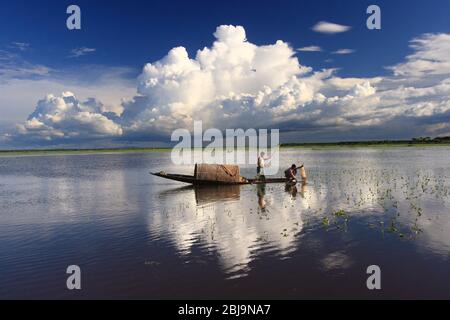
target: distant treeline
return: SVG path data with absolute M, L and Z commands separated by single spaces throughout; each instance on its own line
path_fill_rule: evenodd
M 450 144 L 450 136 L 446 137 L 435 137 L 437 138 L 425 137 L 414 138 L 411 140 L 388 140 L 366 141 L 352 141 L 334 142 L 312 143 L 291 143 L 281 144 L 282 147 L 310 146 L 355 146 L 378 145 L 405 145 L 438 144 Z
M 360 146 L 405 145 L 429 145 L 450 144 L 450 136 L 446 137 L 436 137 L 438 138 L 423 137 L 415 138 L 411 140 L 390 140 L 368 141 L 356 141 L 334 142 L 310 143 L 291 143 L 281 144 L 281 147 L 303 147 L 326 146 Z M 121 153 L 144 152 L 157 152 L 162 151 L 162 152 L 171 150 L 171 147 L 163 148 L 136 148 L 130 147 L 128 148 L 112 148 L 80 149 L 76 148 L 66 149 L 62 148 L 56 149 L 28 149 L 0 150 L 0 154 L 12 154 L 17 153 L 21 154 L 52 153 L 50 154 L 59 153 Z

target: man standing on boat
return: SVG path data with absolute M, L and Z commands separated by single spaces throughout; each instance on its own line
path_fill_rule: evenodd
M 257 178 L 260 179 L 265 179 L 264 169 L 265 165 L 265 161 L 270 159 L 270 157 L 266 157 L 264 152 L 261 152 L 260 155 L 257 160 Z

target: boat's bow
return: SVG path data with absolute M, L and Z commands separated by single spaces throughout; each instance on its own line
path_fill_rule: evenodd
M 152 175 L 167 179 L 171 180 L 176 181 L 193 184 L 195 183 L 195 179 L 194 176 L 189 175 L 173 174 L 168 174 L 162 171 L 161 172 L 153 173 L 151 172 Z

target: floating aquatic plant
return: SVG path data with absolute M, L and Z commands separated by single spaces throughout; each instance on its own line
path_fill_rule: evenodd
M 347 215 L 344 210 L 342 210 L 342 209 L 338 211 L 333 214 L 337 217 L 346 217 Z

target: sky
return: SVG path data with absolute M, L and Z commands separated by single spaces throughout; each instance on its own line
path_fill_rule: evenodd
M 419 136 L 450 136 L 450 2 L 445 0 L 411 1 L 318 0 L 314 1 L 203 1 L 80 1 L 43 0 L 39 1 L 0 1 L 0 143 L 0 148 L 14 148 L 52 146 L 150 146 L 167 144 L 174 129 L 184 128 L 191 129 L 194 121 L 202 120 L 205 128 L 280 128 L 282 142 L 302 142 L 392 139 L 407 139 Z M 67 6 L 77 4 L 81 10 L 81 31 L 66 28 Z M 377 4 L 381 10 L 381 30 L 369 30 L 366 25 L 368 5 Z

